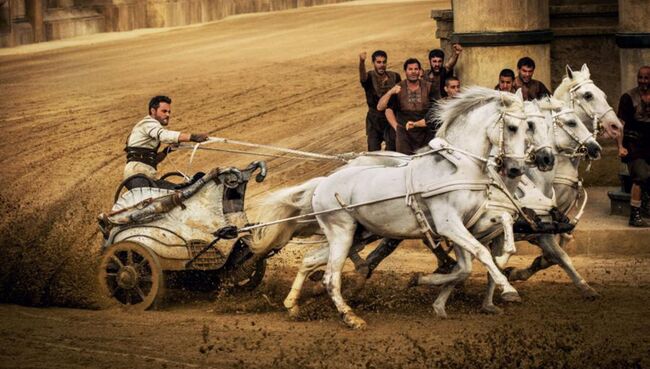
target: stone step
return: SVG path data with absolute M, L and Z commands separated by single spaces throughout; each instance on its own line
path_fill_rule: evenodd
M 621 189 L 614 187 L 591 187 L 587 189 L 589 199 L 584 214 L 574 233 L 574 241 L 568 244 L 566 249 L 569 254 L 599 254 L 608 253 L 628 255 L 635 255 L 646 254 L 650 252 L 650 228 L 642 229 L 628 226 L 628 214 L 618 215 L 610 215 L 610 200 L 607 192 L 615 192 Z M 531 253 L 538 254 L 539 250 L 534 246 L 524 243 L 518 243 L 520 253 Z

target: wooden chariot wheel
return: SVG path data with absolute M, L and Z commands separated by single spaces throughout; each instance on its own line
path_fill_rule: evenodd
M 100 264 L 99 281 L 104 294 L 118 304 L 132 309 L 145 310 L 155 306 L 162 300 L 164 292 L 164 274 L 157 255 L 147 247 L 134 242 L 120 242 L 110 246 L 105 250 Z

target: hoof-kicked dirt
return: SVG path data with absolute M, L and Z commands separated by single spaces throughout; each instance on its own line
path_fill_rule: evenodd
M 124 162 L 123 144 L 133 125 L 146 114 L 146 104 L 152 95 L 165 94 L 173 98 L 170 128 L 324 153 L 362 151 L 366 148 L 364 132 L 365 100 L 358 82 L 358 52 L 384 49 L 389 53 L 389 69 L 400 71 L 402 60 L 413 55 L 424 62 L 427 50 L 438 45 L 430 10 L 450 6 L 444 1 L 362 1 L 349 4 L 235 17 L 218 22 L 186 28 L 95 37 L 57 47 L 0 50 L 0 131 L 4 140 L 0 150 L 0 261 L 0 301 L 11 304 L 0 305 L 0 368 L 127 368 L 212 368 L 412 368 L 433 367 L 456 368 L 570 368 L 581 367 L 626 368 L 649 367 L 650 327 L 650 279 L 648 258 L 577 257 L 576 266 L 603 297 L 595 301 L 584 301 L 559 268 L 553 268 L 528 282 L 515 284 L 524 302 L 506 305 L 496 299 L 503 315 L 486 315 L 480 312 L 485 279 L 481 269 L 449 299 L 447 320 L 435 319 L 432 307 L 437 288 L 405 288 L 412 272 L 430 272 L 434 261 L 427 252 L 406 248 L 390 258 L 359 293 L 347 293 L 348 303 L 369 325 L 363 332 L 345 329 L 327 296 L 305 296 L 299 316 L 291 320 L 282 305 L 305 248 L 294 245 L 270 261 L 263 284 L 253 292 L 202 294 L 172 290 L 160 311 L 136 312 L 105 308 L 97 294 L 96 268 L 101 240 L 94 217 L 110 208 L 114 192 L 121 179 Z M 269 177 L 265 182 L 248 186 L 247 206 L 252 219 L 258 210 L 255 205 L 269 191 L 327 173 L 338 164 L 268 157 Z M 177 152 L 160 167 L 161 173 L 178 169 L 191 173 L 219 166 L 243 166 L 259 157 L 228 153 L 200 153 L 189 168 L 189 152 Z M 521 258 L 515 262 L 521 267 L 533 258 Z

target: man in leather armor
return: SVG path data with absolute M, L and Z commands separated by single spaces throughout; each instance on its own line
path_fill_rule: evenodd
M 637 77 L 637 86 L 623 94 L 620 99 L 618 110 L 618 116 L 624 123 L 623 149 L 618 153 L 627 165 L 633 183 L 631 191 L 631 209 L 629 225 L 637 227 L 650 227 L 649 223 L 642 218 L 641 213 L 642 191 L 650 191 L 650 66 L 644 66 L 639 69 Z
M 378 50 L 372 53 L 371 58 L 374 69 L 366 73 L 365 63 L 366 57 L 366 52 L 362 52 L 359 56 L 359 65 L 360 81 L 365 93 L 368 107 L 368 111 L 366 117 L 366 130 L 368 151 L 377 151 L 381 150 L 381 143 L 386 142 L 385 149 L 391 151 L 395 151 L 395 132 L 386 119 L 385 113 L 377 110 L 377 103 L 382 96 L 396 84 L 400 82 L 401 78 L 399 74 L 395 72 L 386 70 L 387 60 L 387 53 L 382 50 Z
M 419 77 L 421 69 L 420 63 L 417 59 L 412 58 L 405 60 L 404 67 L 406 79 L 397 84 L 386 93 L 378 102 L 377 110 L 386 112 L 386 117 L 389 123 L 396 130 L 396 151 L 408 155 L 413 155 L 416 150 L 427 145 L 435 136 L 434 127 L 426 122 L 425 116 L 435 100 L 437 88 L 430 83 Z
M 192 134 L 169 130 L 165 128 L 169 123 L 171 112 L 171 99 L 166 96 L 154 96 L 149 103 L 148 115 L 135 125 L 127 139 L 125 150 L 127 158 L 123 179 L 138 175 L 126 183 L 127 188 L 151 186 L 153 182 L 157 187 L 173 189 L 175 184 L 157 179 L 157 165 L 164 160 L 173 147 L 180 142 L 205 142 L 208 138 L 208 134 Z M 162 143 L 170 145 L 160 152 L 158 151 Z

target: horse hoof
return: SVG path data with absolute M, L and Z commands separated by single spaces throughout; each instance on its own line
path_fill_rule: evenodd
M 508 291 L 510 292 L 505 292 L 501 294 L 501 298 L 503 301 L 510 302 L 520 302 L 522 301 L 520 296 L 519 296 L 518 292 L 514 291 Z
M 419 285 L 419 279 L 422 274 L 422 273 L 417 272 L 419 273 L 414 273 L 409 280 L 407 284 L 407 288 L 410 288 L 415 287 Z
M 599 299 L 601 296 L 598 292 L 588 285 L 586 289 L 581 290 L 582 297 L 587 300 L 589 301 L 593 301 Z
M 448 315 L 447 314 L 444 306 L 438 306 L 434 304 L 433 306 L 436 316 L 441 319 L 448 319 Z
M 362 265 L 358 268 L 356 270 L 357 273 L 365 279 L 369 279 L 371 277 L 372 271 L 369 267 L 370 266 L 363 264 L 365 265 Z
M 483 305 L 481 309 L 481 311 L 488 314 L 492 314 L 499 315 L 503 314 L 503 310 L 500 308 L 494 305 Z
M 294 319 L 298 318 L 300 311 L 300 309 L 298 305 L 291 306 L 293 307 L 288 308 L 289 317 L 292 319 Z
M 367 327 L 367 323 L 362 319 L 358 317 L 353 313 L 349 312 L 343 315 L 343 320 L 346 325 L 350 328 L 352 329 L 359 330 L 365 329 Z

